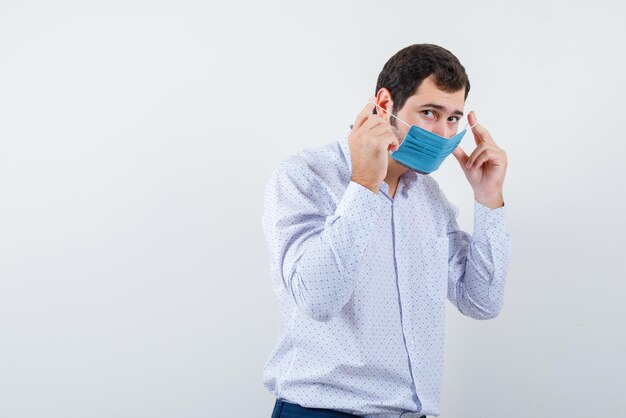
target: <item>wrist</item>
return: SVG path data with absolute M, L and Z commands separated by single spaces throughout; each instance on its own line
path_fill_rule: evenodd
M 491 209 L 496 209 L 504 206 L 504 202 L 503 198 L 502 193 L 491 195 L 475 195 L 475 200 L 482 205 Z
M 370 180 L 364 180 L 353 176 L 350 181 L 352 181 L 359 184 L 373 192 L 373 193 L 378 194 L 378 192 L 380 188 L 380 183 L 376 184 L 377 183 Z

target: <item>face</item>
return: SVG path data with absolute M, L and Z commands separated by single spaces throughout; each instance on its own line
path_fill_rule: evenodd
M 409 98 L 397 114 L 399 118 L 412 125 L 416 125 L 422 128 L 444 137 L 449 138 L 455 135 L 459 128 L 459 122 L 462 116 L 465 102 L 465 89 L 454 92 L 446 92 L 437 87 L 431 75 L 422 82 L 416 93 Z M 391 98 L 387 89 L 382 89 L 379 93 L 379 105 L 391 111 L 392 107 Z M 404 123 L 394 120 L 395 132 L 401 144 L 409 129 Z M 387 112 L 379 112 L 388 120 L 392 118 Z

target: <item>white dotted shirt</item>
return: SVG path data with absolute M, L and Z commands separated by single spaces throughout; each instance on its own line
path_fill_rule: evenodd
M 474 201 L 474 235 L 461 231 L 456 221 L 458 209 L 450 203 L 431 176 L 409 171 L 401 176 L 393 199 L 388 193 L 388 185 L 383 182 L 378 195 L 351 180 L 351 160 L 346 134 L 343 139 L 320 147 L 303 150 L 282 162 L 270 177 L 265 190 L 262 224 L 269 250 L 273 289 L 277 295 L 279 321 L 277 345 L 264 366 L 264 386 L 277 397 L 307 407 L 327 408 L 366 417 L 389 418 L 439 415 L 444 355 L 445 302 L 446 298 L 464 315 L 478 319 L 495 318 L 502 307 L 505 279 L 510 257 L 510 237 L 505 226 L 505 208 L 490 209 Z

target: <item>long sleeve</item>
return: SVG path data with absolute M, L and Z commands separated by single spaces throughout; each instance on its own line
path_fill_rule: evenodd
M 503 304 L 505 283 L 511 252 L 511 239 L 505 225 L 505 207 L 491 209 L 474 200 L 474 232 L 472 236 L 465 232 L 460 230 L 456 220 L 458 209 L 448 201 L 448 208 L 449 220 L 447 230 L 449 241 L 449 267 L 448 298 L 462 314 L 475 319 L 492 319 L 498 315 Z
M 312 318 L 321 321 L 327 321 L 340 311 L 350 298 L 354 289 L 354 279 L 375 222 L 383 204 L 378 196 L 360 184 L 351 181 L 337 203 L 330 189 L 318 175 L 305 163 L 296 158 L 291 158 L 279 165 L 270 178 L 265 189 L 262 224 L 269 248 L 274 289 L 281 286 L 290 294 L 298 308 Z

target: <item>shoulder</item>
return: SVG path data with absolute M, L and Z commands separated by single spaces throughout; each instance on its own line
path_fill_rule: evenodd
M 291 155 L 280 162 L 271 175 L 271 180 L 278 181 L 285 181 L 301 185 L 314 183 L 330 185 L 343 175 L 345 175 L 345 171 L 349 171 L 341 148 L 340 141 L 335 141 L 319 146 L 306 148 Z

